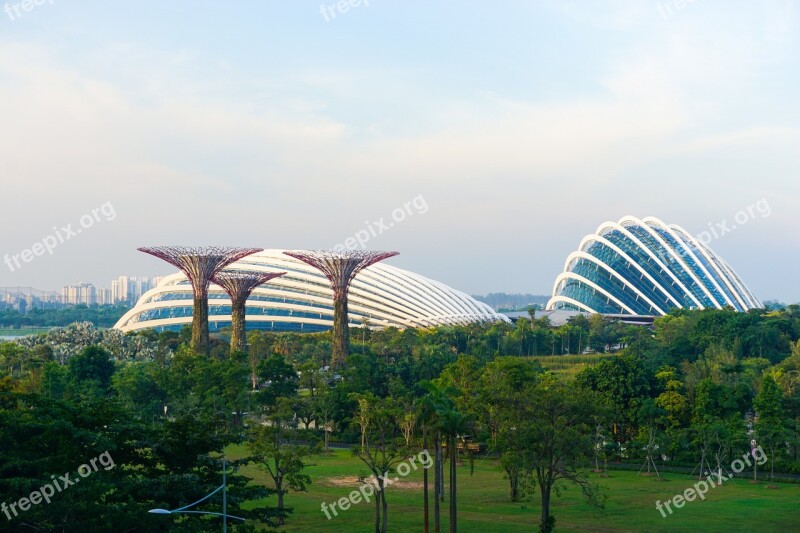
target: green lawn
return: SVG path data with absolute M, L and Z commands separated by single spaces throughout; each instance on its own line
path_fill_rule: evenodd
M 586 354 L 580 355 L 533 356 L 530 358 L 539 363 L 543 368 L 552 372 L 561 377 L 572 378 L 583 369 L 597 365 L 601 360 L 617 357 L 615 354 Z
M 51 329 L 51 327 L 32 327 L 14 328 L 0 327 L 0 336 L 24 336 L 45 333 Z
M 556 530 L 566 532 L 598 532 L 607 531 L 652 532 L 694 531 L 713 532 L 749 531 L 786 533 L 797 529 L 800 518 L 800 485 L 778 483 L 777 488 L 769 488 L 764 484 L 754 485 L 745 480 L 733 480 L 720 487 L 710 489 L 704 501 L 694 500 L 664 519 L 655 507 L 655 500 L 664 501 L 692 486 L 696 480 L 681 474 L 669 474 L 666 481 L 637 476 L 635 472 L 612 471 L 609 478 L 594 478 L 606 487 L 607 502 L 605 509 L 597 510 L 584 503 L 579 490 L 571 485 L 555 500 L 551 511 L 556 515 Z M 360 503 L 328 520 L 320 508 L 323 501 L 329 504 L 356 489 L 358 484 L 349 480 L 367 471 L 348 451 L 338 450 L 331 455 L 316 457 L 307 471 L 313 481 L 308 493 L 288 494 L 285 502 L 295 509 L 283 531 L 290 532 L 350 532 L 371 531 L 374 516 L 372 503 Z M 509 502 L 507 485 L 493 460 L 476 461 L 474 475 L 470 476 L 468 463 L 459 468 L 459 530 L 464 532 L 503 533 L 535 531 L 539 515 L 538 499 L 516 504 Z M 396 483 L 386 490 L 389 509 L 389 532 L 422 532 L 422 474 L 420 469 L 402 479 L 407 485 Z M 266 475 L 252 465 L 244 472 L 267 484 Z M 442 506 L 442 529 L 447 532 L 447 502 Z M 241 448 L 230 448 L 229 456 L 242 456 Z M 274 497 L 267 504 L 274 505 Z

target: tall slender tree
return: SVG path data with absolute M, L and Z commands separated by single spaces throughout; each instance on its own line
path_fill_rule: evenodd
M 785 444 L 788 436 L 787 423 L 785 414 L 783 394 L 771 375 L 766 375 L 762 381 L 761 388 L 754 402 L 758 418 L 756 424 L 756 436 L 758 441 L 768 448 L 770 463 L 770 480 L 774 480 L 774 466 L 775 456 Z
M 374 480 L 362 480 L 363 483 L 375 483 L 375 512 L 374 533 L 388 533 L 388 503 L 386 497 L 386 482 L 390 474 L 395 471 L 395 467 L 407 457 L 409 450 L 404 445 L 404 441 L 397 423 L 398 408 L 392 398 L 378 398 L 373 395 L 369 394 L 361 398 L 365 400 L 360 406 L 356 416 L 360 418 L 365 417 L 369 419 L 362 447 L 354 447 L 353 454 L 357 457 L 367 466 Z
M 441 530 L 440 503 L 444 501 L 444 489 L 442 455 L 442 438 L 441 413 L 452 410 L 454 406 L 451 396 L 457 395 L 458 391 L 439 382 L 423 381 L 418 385 L 427 392 L 420 400 L 420 406 L 421 418 L 428 427 L 434 442 L 434 532 L 439 533 Z
M 450 409 L 439 413 L 441 430 L 447 440 L 449 460 L 449 529 L 450 533 L 457 533 L 458 529 L 457 525 L 458 521 L 457 504 L 457 471 L 458 443 L 469 430 L 471 422 L 469 416 L 463 414 L 454 409 Z

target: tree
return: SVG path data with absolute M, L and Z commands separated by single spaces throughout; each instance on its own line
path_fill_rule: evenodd
M 163 415 L 163 407 L 167 405 L 168 394 L 161 384 L 159 379 L 164 372 L 156 363 L 129 363 L 120 367 L 112 377 L 112 387 L 122 402 L 130 409 L 146 419 L 153 419 Z
M 591 323 L 590 319 L 584 314 L 578 314 L 568 319 L 568 323 L 572 328 L 572 333 L 577 335 L 577 349 L 575 353 L 582 354 L 588 342 L 589 334 L 590 336 Z
M 420 401 L 420 418 L 433 434 L 435 451 L 434 464 L 434 532 L 440 532 L 440 504 L 444 499 L 444 486 L 442 456 L 442 438 L 441 413 L 453 409 L 454 403 L 450 397 L 458 394 L 458 390 L 444 385 L 441 379 L 434 382 L 423 381 L 418 385 L 427 392 Z M 424 481 L 427 483 L 427 469 Z
M 291 397 L 297 393 L 299 386 L 297 373 L 292 365 L 288 363 L 282 355 L 274 354 L 261 362 L 258 366 L 258 372 L 261 379 L 266 382 L 266 386 L 260 391 L 260 400 L 265 406 L 272 407 L 276 405 L 279 398 Z
M 500 455 L 500 465 L 509 481 L 511 502 L 519 501 L 524 495 L 521 485 L 521 478 L 524 467 L 524 456 L 520 453 L 521 445 L 516 427 L 518 404 L 521 400 L 520 393 L 530 384 L 537 380 L 542 368 L 530 360 L 516 357 L 500 357 L 489 363 L 484 367 L 479 380 L 478 422 L 491 437 L 491 448 Z
M 449 409 L 442 412 L 438 413 L 440 429 L 447 440 L 448 451 L 450 462 L 449 480 L 450 482 L 449 507 L 450 511 L 450 533 L 457 533 L 457 474 L 458 440 L 463 438 L 471 426 L 471 422 L 470 418 L 454 409 Z
M 247 353 L 250 372 L 251 389 L 254 391 L 258 390 L 258 365 L 269 352 L 270 342 L 266 334 L 261 331 L 254 331 L 248 335 L 249 349 Z
M 315 362 L 309 361 L 299 366 L 299 380 L 298 385 L 307 390 L 311 398 L 314 398 L 320 394 L 323 393 L 326 387 L 325 373 Z
M 646 398 L 643 402 L 639 410 L 638 416 L 640 421 L 637 443 L 643 445 L 642 449 L 645 456 L 645 460 L 639 473 L 646 467 L 648 476 L 651 472 L 651 467 L 655 471 L 657 476 L 660 477 L 654 458 L 661 454 L 660 450 L 662 450 L 660 426 L 663 426 L 666 418 L 666 411 L 657 407 L 655 402 L 650 398 Z
M 787 435 L 787 430 L 783 404 L 783 394 L 771 375 L 766 375 L 763 380 L 760 390 L 753 403 L 758 417 L 756 425 L 758 440 L 769 448 L 770 468 L 770 480 L 774 479 L 774 463 L 776 452 L 785 446 Z
M 455 405 L 457 409 L 463 412 L 467 412 L 472 410 L 477 391 L 478 379 L 481 365 L 479 360 L 473 356 L 466 356 L 462 355 L 453 363 L 446 366 L 442 372 L 441 376 L 436 382 L 443 390 L 455 395 Z
M 74 472 L 82 464 L 95 465 L 86 481 L 57 492 L 48 505 L 35 505 L 19 516 L 14 516 L 9 528 L 50 531 L 206 531 L 207 521 L 190 515 L 177 520 L 147 513 L 148 508 L 174 509 L 198 500 L 220 484 L 220 452 L 230 441 L 226 432 L 220 430 L 220 419 L 191 415 L 155 423 L 143 420 L 112 396 L 102 398 L 86 395 L 62 399 L 33 394 L 20 394 L 0 383 L 0 501 L 13 502 L 23 494 L 29 494 L 51 479 L 53 473 Z M 272 525 L 273 508 L 241 509 L 243 502 L 266 498 L 270 493 L 268 489 L 252 484 L 250 479 L 234 472 L 242 465 L 232 461 L 233 472 L 228 477 L 228 513 Z M 222 512 L 221 498 L 213 498 L 206 502 L 205 510 Z
M 790 438 L 791 456 L 793 461 L 798 461 L 798 449 L 800 446 L 800 341 L 792 342 L 792 355 L 783 361 L 775 372 L 775 379 L 784 393 L 784 397 L 787 408 L 787 417 L 790 423 Z
M 636 356 L 630 355 L 626 355 L 603 360 L 594 367 L 590 367 L 580 372 L 576 377 L 577 384 L 587 390 L 592 390 L 598 392 L 612 408 L 612 430 L 616 440 L 621 443 L 633 436 L 639 409 L 644 399 L 649 397 L 650 386 L 647 374 L 642 360 Z
M 609 322 L 607 318 L 600 314 L 593 314 L 588 319 L 589 323 L 588 344 L 589 348 L 600 353 L 604 353 L 608 349 L 610 342 L 610 333 Z
M 522 451 L 525 455 L 527 474 L 531 476 L 540 490 L 541 508 L 540 532 L 547 533 L 554 529 L 555 520 L 550 511 L 551 496 L 555 487 L 557 495 L 560 480 L 577 484 L 592 505 L 602 506 L 604 500 L 597 487 L 590 482 L 580 467 L 590 461 L 593 454 L 596 412 L 601 409 L 600 404 L 591 392 L 548 378 L 529 385 L 521 393 L 521 401 L 519 406 L 517 430 L 521 435 L 519 442 L 523 444 Z
M 92 380 L 97 382 L 103 389 L 108 388 L 115 367 L 109 352 L 102 348 L 97 346 L 89 346 L 83 350 L 80 354 L 70 359 L 68 366 L 73 377 L 79 381 Z
M 329 401 L 328 394 L 324 394 L 313 399 L 311 406 L 315 415 L 315 424 L 318 429 L 320 421 L 322 423 L 324 447 L 326 454 L 329 450 L 329 435 L 332 429 L 331 425 L 332 417 L 336 405 Z
M 655 376 L 664 390 L 655 398 L 655 405 L 666 412 L 671 427 L 676 428 L 681 426 L 686 422 L 689 412 L 689 401 L 683 393 L 683 383 L 678 379 L 679 377 L 675 368 L 668 366 L 662 366 L 657 372 Z
M 408 448 L 410 448 L 417 417 L 410 405 L 406 404 L 400 413 L 398 413 L 398 418 L 397 422 L 402 432 L 404 440 L 404 445 Z
M 303 472 L 306 465 L 305 460 L 313 451 L 309 446 L 292 443 L 294 432 L 290 424 L 292 416 L 291 404 L 283 400 L 278 410 L 269 417 L 269 425 L 260 425 L 253 428 L 249 433 L 247 445 L 252 454 L 253 458 L 261 467 L 267 471 L 274 484 L 274 489 L 277 496 L 278 520 L 279 525 L 284 525 L 287 512 L 284 503 L 284 496 L 290 491 L 307 491 L 307 485 L 311 483 L 311 478 Z
M 13 376 L 20 376 L 24 371 L 24 367 L 29 351 L 19 344 L 12 342 L 0 342 L 0 369 Z
M 520 317 L 515 321 L 515 328 L 512 334 L 513 338 L 517 342 L 519 347 L 518 350 L 517 355 L 521 356 L 524 355 L 530 355 L 530 334 L 531 328 L 530 321 Z
M 415 409 L 417 413 L 417 422 L 421 428 L 423 444 L 423 452 L 428 453 L 428 441 L 430 429 L 436 422 L 436 407 L 428 394 L 416 400 Z M 429 533 L 429 488 L 428 469 L 426 468 L 423 472 L 423 533 Z
M 353 454 L 361 460 L 367 467 L 377 485 L 375 492 L 375 516 L 374 529 L 375 533 L 388 533 L 388 504 L 386 499 L 385 486 L 386 480 L 396 467 L 408 454 L 408 450 L 402 445 L 403 441 L 401 433 L 396 421 L 399 410 L 391 398 L 359 397 L 359 408 L 355 415 L 359 420 L 363 434 L 362 446 L 353 448 Z M 366 484 L 371 483 L 365 477 L 360 480 Z M 369 422 L 364 424 L 364 418 Z

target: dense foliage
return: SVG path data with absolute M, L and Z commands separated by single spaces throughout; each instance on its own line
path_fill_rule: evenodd
M 291 520 L 292 491 L 304 490 L 310 481 L 302 472 L 308 457 L 333 441 L 351 444 L 370 475 L 393 471 L 411 452 L 430 446 L 435 465 L 431 470 L 433 520 L 438 522 L 440 501 L 449 507 L 451 525 L 457 522 L 457 466 L 478 450 L 495 453 L 514 502 L 537 496 L 543 502 L 540 530 L 551 531 L 556 523 L 547 504 L 565 483 L 576 484 L 596 506 L 609 496 L 587 481 L 585 471 L 614 461 L 633 465 L 717 468 L 748 451 L 754 438 L 771 461 L 760 473 L 800 472 L 800 308 L 793 306 L 781 310 L 738 313 L 731 310 L 678 311 L 656 320 L 652 328 L 622 325 L 599 316 L 577 317 L 556 328 L 545 319 L 520 319 L 514 324 L 471 325 L 417 330 L 352 330 L 348 364 L 338 373 L 330 372 L 330 334 L 249 333 L 250 353 L 229 353 L 224 335 L 214 339 L 210 358 L 189 353 L 187 331 L 125 335 L 80 324 L 0 346 L 0 501 L 13 502 L 58 475 L 108 450 L 117 467 L 99 472 L 46 505 L 37 505 L 16 518 L 37 527 L 105 531 L 112 523 L 125 530 L 157 530 L 176 523 L 179 527 L 214 530 L 218 524 L 207 519 L 152 516 L 145 511 L 153 507 L 176 508 L 202 496 L 219 484 L 221 454 L 225 446 L 241 442 L 275 483 L 267 487 L 249 486 L 241 474 L 230 472 L 229 512 L 270 524 Z M 576 374 L 547 371 L 548 363 L 563 354 L 606 354 Z M 391 493 L 376 500 L 376 531 L 384 531 L 391 511 Z M 260 504 L 247 512 L 239 504 L 254 499 Z M 219 510 L 219 500 L 210 500 L 206 509 Z
M 39 308 L 31 308 L 24 315 L 13 309 L 0 309 L 0 328 L 52 327 L 62 327 L 77 322 L 89 322 L 98 327 L 105 328 L 112 327 L 131 307 L 127 305 L 98 305 L 88 306 L 84 304 L 73 305 L 55 309 Z

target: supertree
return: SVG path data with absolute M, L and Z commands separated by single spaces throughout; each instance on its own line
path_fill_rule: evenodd
M 349 351 L 348 293 L 351 282 L 360 271 L 369 266 L 390 257 L 398 255 L 398 252 L 394 252 L 358 250 L 340 251 L 312 250 L 308 251 L 284 251 L 285 254 L 300 260 L 318 269 L 329 279 L 333 293 L 334 315 L 332 351 L 331 363 L 333 367 L 338 367 L 344 364 Z
M 246 352 L 245 319 L 245 307 L 247 299 L 255 288 L 277 277 L 285 275 L 286 272 L 271 273 L 234 270 L 223 270 L 212 276 L 211 281 L 224 289 L 231 299 L 231 316 L 232 320 L 231 327 L 231 355 L 236 351 Z
M 138 250 L 152 255 L 168 262 L 180 269 L 186 276 L 192 285 L 194 301 L 193 308 L 191 347 L 195 353 L 209 354 L 208 314 L 208 288 L 211 278 L 226 266 L 235 261 L 244 257 L 263 250 L 263 248 L 246 248 L 206 246 L 200 247 L 174 246 L 158 246 L 154 247 L 142 247 Z

